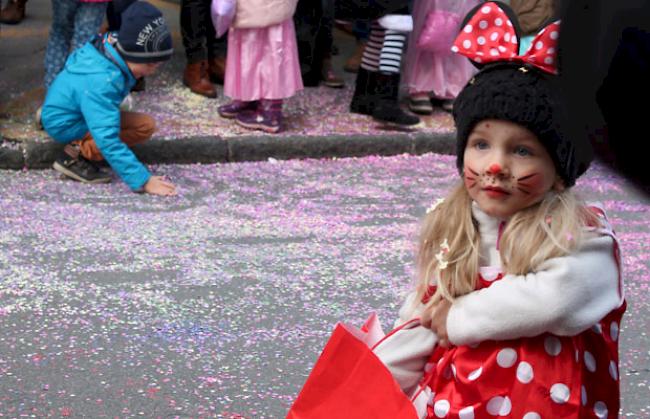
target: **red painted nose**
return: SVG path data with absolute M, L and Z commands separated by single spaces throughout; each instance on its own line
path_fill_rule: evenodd
M 499 164 L 494 163 L 488 167 L 488 172 L 492 174 L 496 174 L 500 173 L 502 169 L 501 168 Z

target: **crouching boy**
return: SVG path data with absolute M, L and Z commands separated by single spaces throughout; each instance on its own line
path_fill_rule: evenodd
M 147 141 L 155 131 L 155 120 L 150 116 L 143 113 L 121 111 L 119 106 L 128 94 L 138 78 L 152 75 L 164 61 L 169 60 L 173 52 L 170 32 L 160 11 L 150 4 L 143 1 L 136 1 L 122 13 L 122 25 L 117 35 L 109 33 L 103 36 L 97 36 L 69 56 L 64 69 L 56 78 L 49 89 L 40 116 L 42 126 L 55 141 L 66 144 L 61 156 L 54 162 L 53 169 L 68 177 L 86 183 L 105 183 L 111 180 L 110 174 L 96 164 L 104 158 L 110 166 L 133 191 L 161 195 L 175 195 L 175 186 L 159 176 L 153 176 L 134 154 L 129 146 Z

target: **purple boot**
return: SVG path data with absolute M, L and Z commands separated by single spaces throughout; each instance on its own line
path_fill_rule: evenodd
M 278 133 L 282 128 L 282 100 L 261 100 L 256 110 L 254 111 L 246 111 L 239 113 L 236 117 L 236 122 L 242 126 L 251 129 L 261 130 L 270 133 Z
M 258 105 L 258 101 L 246 101 L 234 100 L 227 104 L 218 107 L 218 112 L 221 117 L 229 119 L 235 118 L 240 112 L 251 110 L 256 110 Z

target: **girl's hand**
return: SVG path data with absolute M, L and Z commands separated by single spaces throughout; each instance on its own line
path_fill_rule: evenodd
M 443 297 L 439 296 L 437 300 L 423 311 L 421 318 L 421 322 L 422 326 L 429 328 L 436 334 L 439 340 L 438 345 L 446 348 L 450 346 L 448 339 L 447 329 L 446 324 L 449 311 L 451 307 L 452 303 Z
M 171 196 L 176 195 L 176 189 L 174 185 L 166 180 L 160 176 L 151 176 L 150 178 L 144 186 L 144 191 L 149 194 L 165 196 Z

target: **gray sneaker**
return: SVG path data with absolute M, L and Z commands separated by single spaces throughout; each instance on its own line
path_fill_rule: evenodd
M 81 156 L 74 158 L 64 152 L 61 157 L 54 162 L 53 167 L 54 170 L 70 178 L 83 183 L 93 184 L 106 183 L 110 183 L 112 179 L 111 174 L 105 170 L 99 167 L 89 160 L 88 160 Z

